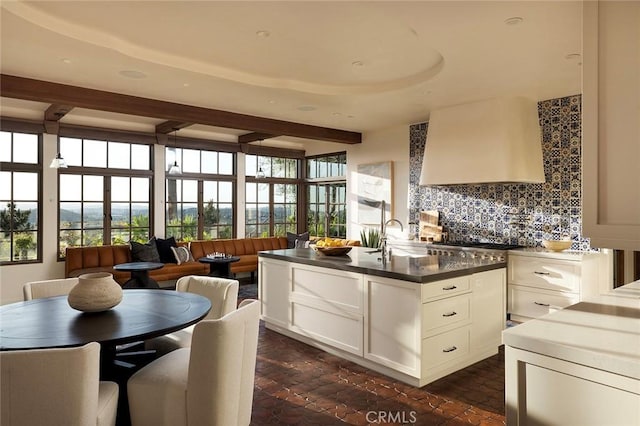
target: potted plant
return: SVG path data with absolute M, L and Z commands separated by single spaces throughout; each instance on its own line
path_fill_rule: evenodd
M 367 228 L 360 231 L 361 244 L 365 247 L 379 248 L 380 242 L 380 231 L 376 228 Z

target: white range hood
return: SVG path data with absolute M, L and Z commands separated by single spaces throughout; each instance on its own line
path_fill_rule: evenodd
M 544 182 L 542 143 L 536 102 L 522 97 L 510 97 L 493 99 L 454 106 L 432 111 L 430 117 L 419 185 L 438 185 L 492 183 L 537 183 Z

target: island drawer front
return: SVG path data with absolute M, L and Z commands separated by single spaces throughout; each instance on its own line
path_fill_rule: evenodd
M 427 338 L 422 340 L 422 352 L 423 368 L 429 369 L 454 360 L 467 355 L 470 353 L 470 326 L 465 326 L 454 330 Z
M 424 303 L 432 299 L 447 297 L 470 291 L 470 276 L 464 276 L 460 277 L 452 278 L 430 283 L 422 284 L 422 302 Z
M 526 288 L 521 288 L 518 286 L 510 286 L 509 291 L 509 313 L 525 317 L 536 318 L 546 314 L 566 307 L 579 302 L 579 295 L 570 293 L 535 291 L 531 291 Z
M 533 257 L 513 256 L 509 258 L 509 283 L 512 284 L 529 286 L 538 288 L 558 291 L 579 292 L 581 269 L 579 262 L 549 259 L 542 259 Z
M 292 305 L 292 324 L 291 329 L 304 336 L 310 337 L 324 344 L 330 345 L 351 353 L 363 356 L 363 318 L 360 316 L 348 314 L 339 315 L 333 312 L 326 311 L 320 307 L 306 305 L 294 302 Z
M 438 300 L 432 302 L 426 303 L 422 305 L 422 337 L 424 338 L 431 334 L 436 330 L 443 327 L 454 327 L 470 320 L 471 302 L 471 293 L 467 293 L 456 296 Z
M 292 297 L 310 298 L 330 303 L 341 306 L 347 306 L 352 310 L 363 313 L 363 282 L 362 275 L 354 273 L 342 271 L 331 272 L 325 268 L 316 268 L 312 266 L 294 264 L 291 269 L 292 285 Z

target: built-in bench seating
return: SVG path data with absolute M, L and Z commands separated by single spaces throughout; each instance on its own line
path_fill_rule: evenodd
M 177 243 L 178 246 L 188 246 L 195 261 L 185 262 L 179 265 L 175 263 L 165 263 L 163 268 L 149 271 L 149 276 L 156 281 L 174 280 L 187 275 L 206 275 L 209 271 L 209 265 L 198 262 L 199 258 L 215 252 L 225 253 L 240 257 L 240 261 L 231 264 L 231 273 L 257 271 L 258 262 L 257 255 L 258 251 L 280 249 L 287 248 L 287 237 L 268 237 L 265 238 L 227 239 L 211 240 L 197 240 L 186 243 Z M 67 247 L 65 262 L 65 277 L 76 277 L 84 273 L 99 272 L 108 272 L 113 274 L 116 281 L 123 285 L 130 277 L 130 273 L 114 270 L 113 266 L 117 264 L 132 262 L 131 251 L 129 245 L 109 245 L 105 246 Z

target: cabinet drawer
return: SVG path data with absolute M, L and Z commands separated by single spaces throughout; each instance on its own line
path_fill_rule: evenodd
M 521 288 L 517 286 L 509 286 L 509 312 L 514 315 L 524 316 L 525 317 L 536 318 L 546 314 L 566 307 L 579 302 L 579 297 L 577 294 L 554 292 L 531 291 L 525 288 Z
M 314 306 L 307 306 L 303 304 L 292 302 L 291 329 L 300 334 L 314 339 L 324 344 L 330 345 L 351 353 L 363 356 L 363 320 L 361 316 L 354 315 L 347 313 L 340 315 L 330 312 L 324 310 Z
M 422 305 L 422 338 L 426 337 L 436 329 L 443 327 L 459 325 L 470 320 L 471 293 L 455 296 L 430 302 Z
M 422 301 L 423 303 L 431 299 L 447 297 L 469 291 L 470 289 L 470 276 L 463 276 L 434 282 L 425 284 L 422 285 Z
M 579 292 L 581 273 L 581 268 L 579 262 L 534 258 L 528 258 L 516 256 L 509 257 L 509 283 L 512 284 L 522 285 L 545 289 L 560 291 Z
M 451 361 L 469 354 L 470 342 L 470 326 L 466 326 L 428 338 L 422 340 L 422 350 L 423 370 L 431 368 Z

